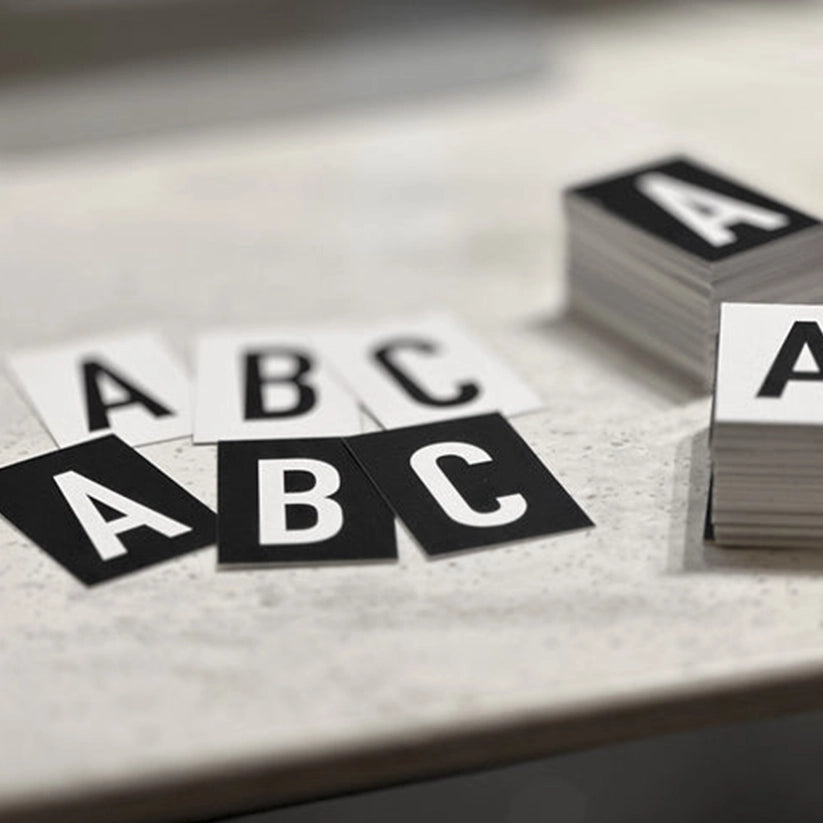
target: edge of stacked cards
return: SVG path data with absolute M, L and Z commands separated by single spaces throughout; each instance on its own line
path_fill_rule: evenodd
M 708 389 L 713 379 L 719 303 L 724 301 L 779 302 L 823 302 L 823 227 L 818 221 L 728 180 L 687 158 L 675 157 L 569 189 L 563 194 L 568 230 L 567 262 L 570 279 L 571 308 L 687 374 Z M 729 246 L 715 247 L 677 221 L 644 193 L 644 181 L 664 177 L 689 190 L 705 191 L 707 197 L 729 198 L 728 193 L 715 194 L 707 189 L 697 189 L 693 181 L 716 180 L 748 197 L 777 208 L 774 232 L 744 225 L 730 225 L 735 239 Z
M 823 543 L 823 331 L 823 306 L 728 303 L 721 307 L 717 370 L 711 436 L 713 471 L 710 505 L 710 534 L 717 544 L 729 546 L 806 548 Z

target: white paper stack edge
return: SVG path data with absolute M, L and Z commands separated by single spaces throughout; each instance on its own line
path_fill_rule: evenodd
M 672 158 L 568 190 L 564 197 L 568 231 L 568 265 L 570 276 L 570 299 L 573 309 L 659 357 L 709 387 L 713 378 L 718 305 L 724 301 L 745 300 L 753 302 L 823 302 L 823 228 L 819 221 L 684 158 Z
M 801 548 L 823 546 L 823 330 L 823 306 L 740 304 L 722 305 L 711 439 L 713 472 L 709 522 L 715 543 L 728 546 Z

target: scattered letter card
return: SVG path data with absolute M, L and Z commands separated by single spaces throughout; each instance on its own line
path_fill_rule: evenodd
M 225 440 L 257 440 L 261 439 L 352 435 L 361 431 L 360 412 L 356 401 L 338 380 L 330 374 L 310 335 L 276 330 L 258 330 L 246 332 L 219 332 L 203 336 L 198 344 L 194 441 L 200 444 Z
M 495 411 L 513 415 L 536 410 L 541 406 L 539 398 L 512 370 L 451 316 L 444 314 L 427 314 L 414 319 L 395 321 L 358 330 L 329 335 L 324 342 L 324 350 L 339 375 L 380 423 L 388 428 L 418 424 Z
M 500 414 L 490 414 L 374 433 L 348 439 L 346 443 L 397 514 L 428 554 L 436 555 L 583 528 L 593 523 L 513 428 Z
M 58 445 L 65 446 L 113 433 L 129 444 L 135 446 L 191 435 L 190 382 L 183 368 L 161 338 L 153 333 L 143 333 L 94 338 L 14 353 L 9 359 L 11 370 L 41 419 Z
M 78 579 L 87 584 L 98 583 L 172 558 L 213 543 L 215 538 L 215 517 L 212 511 L 117 437 L 110 435 L 37 457 L 0 469 L 0 513 Z
M 279 564 L 391 560 L 397 557 L 394 515 L 340 438 L 313 438 L 315 439 L 221 442 L 218 447 L 218 556 L 220 564 Z

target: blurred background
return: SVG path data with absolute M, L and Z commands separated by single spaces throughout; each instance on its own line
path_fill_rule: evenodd
M 273 0 L 5 0 L 0 5 L 0 28 L 3 40 L 0 65 L 5 113 L 0 139 L 4 149 L 23 151 L 78 142 L 142 136 L 184 129 L 213 127 L 365 105 L 389 104 L 426 94 L 444 94 L 463 88 L 533 78 L 545 65 L 539 39 L 531 30 L 537 12 L 531 4 L 461 0 L 380 3 L 375 0 L 311 0 L 299 3 Z
M 22 343 L 127 322 L 159 321 L 179 342 L 203 322 L 357 316 L 402 306 L 449 305 L 480 325 L 541 323 L 562 310 L 562 229 L 558 198 L 562 185 L 632 162 L 683 148 L 817 214 L 823 205 L 823 113 L 823 9 L 816 3 L 569 2 L 302 0 L 0 0 L 0 231 L 3 281 L 14 288 L 0 308 L 4 339 Z M 482 821 L 808 821 L 823 816 L 818 770 L 823 758 L 823 717 L 806 715 L 633 742 L 512 767 L 237 818 L 248 823 L 454 819 Z M 592 342 L 585 345 L 610 364 L 614 355 Z M 312 298 L 295 296 L 300 279 Z
M 221 311 L 227 321 L 255 321 L 243 296 L 256 289 L 268 320 L 278 313 L 284 273 L 316 283 L 313 307 L 297 297 L 283 316 L 303 321 L 328 313 L 362 319 L 405 300 L 409 309 L 439 304 L 461 312 L 480 325 L 538 322 L 563 310 L 563 233 L 559 192 L 564 185 L 672 151 L 687 151 L 813 212 L 823 178 L 816 162 L 822 116 L 813 102 L 819 92 L 823 15 L 816 3 L 566 2 L 460 0 L 383 3 L 369 0 L 0 0 L 0 184 L 3 196 L 20 205 L 2 238 L 9 241 L 4 274 L 20 287 L 0 311 L 8 340 L 42 342 L 45 330 L 27 325 L 24 308 L 32 298 L 53 300 L 55 323 L 45 336 L 80 333 L 118 313 L 125 321 L 169 323 L 184 334 Z M 66 254 L 84 274 L 82 316 L 62 312 L 72 293 L 62 273 Z M 211 287 L 174 295 L 181 270 L 199 270 Z M 781 150 L 793 160 L 774 175 L 767 166 Z M 47 223 L 54 245 L 43 249 L 40 238 Z M 236 281 L 220 276 L 231 267 Z

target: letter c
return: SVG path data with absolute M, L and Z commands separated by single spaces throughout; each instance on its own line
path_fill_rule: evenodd
M 394 352 L 403 348 L 426 354 L 437 354 L 437 348 L 435 344 L 425 340 L 409 338 L 404 338 L 388 342 L 374 351 L 373 356 L 388 373 L 413 400 L 425 405 L 439 407 L 451 407 L 465 404 L 475 399 L 478 395 L 480 390 L 474 382 L 465 382 L 458 384 L 456 393 L 449 397 L 445 398 L 433 396 L 410 377 L 405 371 L 400 368 L 394 360 Z
M 450 519 L 465 526 L 486 528 L 505 525 L 520 519 L 527 509 L 527 503 L 523 496 L 518 493 L 497 497 L 498 508 L 489 512 L 478 512 L 469 505 L 439 466 L 438 461 L 444 457 L 460 457 L 469 465 L 491 462 L 492 458 L 483 449 L 471 444 L 460 442 L 440 442 L 424 446 L 414 452 L 410 460 L 411 467 Z

